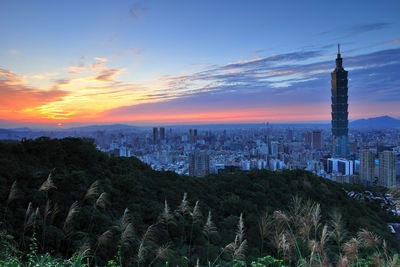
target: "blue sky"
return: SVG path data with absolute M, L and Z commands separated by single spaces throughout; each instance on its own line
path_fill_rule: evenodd
M 337 42 L 341 43 L 344 66 L 349 72 L 349 109 L 351 118 L 360 118 L 387 114 L 400 118 L 400 54 L 400 30 L 400 1 L 256 1 L 1 1 L 0 6 L 0 19 L 2 39 L 0 43 L 0 119 L 4 123 L 83 123 L 124 121 L 140 125 L 200 122 L 325 121 L 330 119 L 330 72 L 334 69 Z

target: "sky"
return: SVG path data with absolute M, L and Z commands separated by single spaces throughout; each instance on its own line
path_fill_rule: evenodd
M 65 127 L 77 125 L 124 123 L 132 125 L 162 125 L 183 124 L 283 122 L 328 122 L 330 118 L 330 72 L 334 70 L 338 44 L 340 42 L 344 68 L 349 71 L 349 116 L 350 120 L 387 115 L 400 119 L 400 1 L 247 1 L 193 0 L 171 1 L 167 0 L 121 1 L 53 1 L 7 1 L 0 1 L 0 127 L 7 128 L 26 126 L 33 127 Z

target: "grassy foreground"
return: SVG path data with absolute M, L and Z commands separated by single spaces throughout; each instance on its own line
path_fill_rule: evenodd
M 358 200 L 348 197 L 342 185 L 320 178 L 301 170 L 276 172 L 262 171 L 241 172 L 233 174 L 213 175 L 200 179 L 182 176 L 169 172 L 156 172 L 134 158 L 113 158 L 96 150 L 91 140 L 69 138 L 58 140 L 42 138 L 21 142 L 0 142 L 0 193 L 2 197 L 0 209 L 0 266 L 221 266 L 400 266 L 396 240 L 387 227 L 387 222 L 395 222 L 399 218 L 387 211 L 385 204 L 376 200 Z M 365 190 L 352 185 L 351 190 Z

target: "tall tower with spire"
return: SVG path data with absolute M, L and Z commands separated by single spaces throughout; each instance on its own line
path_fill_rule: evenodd
M 331 111 L 332 121 L 332 138 L 333 136 L 332 152 L 334 157 L 341 157 L 346 158 L 349 154 L 348 127 L 348 72 L 343 68 L 342 64 L 342 60 L 340 52 L 340 46 L 338 43 L 338 52 L 336 60 L 336 66 L 335 70 L 331 74 L 331 92 L 332 94 L 331 99 L 332 103 L 331 105 L 332 113 Z

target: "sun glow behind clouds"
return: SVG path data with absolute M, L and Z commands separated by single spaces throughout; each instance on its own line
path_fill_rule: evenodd
M 186 73 L 180 76 L 161 76 L 144 85 L 120 80 L 120 75 L 129 76 L 129 69 L 112 66 L 109 59 L 96 57 L 87 62 L 79 62 L 76 66 L 68 67 L 63 71 L 57 71 L 27 76 L 0 69 L 0 119 L 22 121 L 59 123 L 76 122 L 110 122 L 127 121 L 145 124 L 160 123 L 254 122 L 271 121 L 284 122 L 297 121 L 330 120 L 329 86 L 329 72 L 334 68 L 334 61 L 325 59 L 311 63 L 321 53 L 314 51 L 300 51 L 295 53 L 280 54 L 264 58 L 254 58 L 224 65 L 210 67 L 198 72 Z M 390 114 L 394 117 L 400 113 L 393 113 L 399 103 L 398 95 L 393 90 L 399 86 L 396 79 L 386 90 L 377 78 L 370 81 L 366 80 L 371 72 L 379 78 L 381 73 L 392 75 L 387 71 L 396 72 L 400 61 L 400 49 L 378 51 L 379 52 L 346 58 L 346 69 L 351 70 L 350 89 L 350 114 L 351 118 L 362 117 L 362 114 Z M 377 102 L 368 104 L 368 109 L 362 108 L 366 88 L 365 83 L 370 87 L 377 83 L 383 88 L 380 95 L 386 97 L 384 104 Z M 30 87 L 30 78 L 48 84 L 40 89 Z M 54 80 L 55 75 L 63 77 L 67 78 Z M 357 95 L 357 90 L 362 90 L 362 94 Z M 352 84 L 353 79 L 359 83 Z M 372 106 L 376 111 L 370 111 Z M 382 71 L 382 67 L 389 70 Z M 385 59 L 390 58 L 390 62 Z

